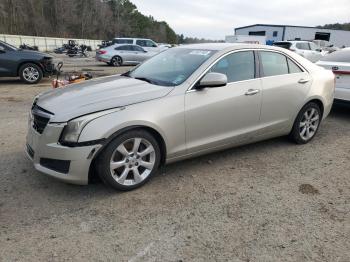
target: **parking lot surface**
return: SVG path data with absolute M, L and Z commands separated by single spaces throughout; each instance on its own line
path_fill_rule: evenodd
M 0 261 L 311 261 L 350 261 L 350 108 L 341 106 L 335 107 L 328 118 L 322 123 L 319 133 L 311 143 L 306 145 L 294 145 L 284 137 L 249 145 L 169 165 L 142 188 L 128 193 L 117 192 L 99 183 L 83 187 L 65 184 L 37 172 L 26 158 L 24 152 L 28 113 L 34 96 L 50 88 L 50 79 L 34 86 L 23 85 L 17 79 L 0 79 Z M 61 57 L 65 62 L 65 70 L 76 70 L 91 71 L 96 77 L 125 71 L 129 68 L 115 68 L 99 64 L 91 59 L 68 59 Z

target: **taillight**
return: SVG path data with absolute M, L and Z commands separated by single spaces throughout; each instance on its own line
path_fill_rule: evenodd
M 101 54 L 106 54 L 108 52 L 105 50 L 99 50 L 98 53 Z

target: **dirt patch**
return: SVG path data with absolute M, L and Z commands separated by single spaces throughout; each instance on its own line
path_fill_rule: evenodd
M 23 100 L 13 97 L 0 97 L 0 101 L 1 100 L 9 102 L 23 102 Z
M 309 184 L 303 184 L 299 186 L 299 192 L 303 193 L 301 194 L 306 194 L 315 195 L 319 194 L 319 190 L 317 189 L 313 186 Z

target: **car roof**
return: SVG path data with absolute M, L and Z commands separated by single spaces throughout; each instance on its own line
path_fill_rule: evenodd
M 176 48 L 197 49 L 209 50 L 218 51 L 227 50 L 252 49 L 266 49 L 277 50 L 281 50 L 280 48 L 264 45 L 255 44 L 243 43 L 204 43 L 200 44 L 190 44 L 182 45 Z
M 129 40 L 150 40 L 152 39 L 142 38 L 127 38 L 121 37 L 117 37 L 113 39 Z

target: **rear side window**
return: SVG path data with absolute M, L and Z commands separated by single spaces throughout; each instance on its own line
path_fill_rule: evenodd
M 287 62 L 288 60 L 289 73 L 291 74 L 296 73 L 300 73 L 304 71 L 296 64 L 291 60 L 288 57 Z
M 261 60 L 261 64 L 263 69 L 264 77 L 273 76 L 288 74 L 289 70 L 288 69 L 287 59 L 285 56 L 278 53 L 273 52 L 261 51 L 260 54 Z
M 296 46 L 298 49 L 305 50 L 310 50 L 310 48 L 309 43 L 300 42 L 302 43 L 297 43 Z
M 244 51 L 242 52 L 238 52 L 230 54 L 226 56 L 220 60 L 212 67 L 210 71 L 224 74 L 228 77 L 228 82 L 234 82 L 252 79 L 256 78 L 255 77 L 255 64 L 254 53 L 251 51 Z
M 127 45 L 123 45 L 125 46 L 120 46 L 115 48 L 115 50 L 125 50 L 123 51 L 127 50 L 131 50 L 131 47 Z

